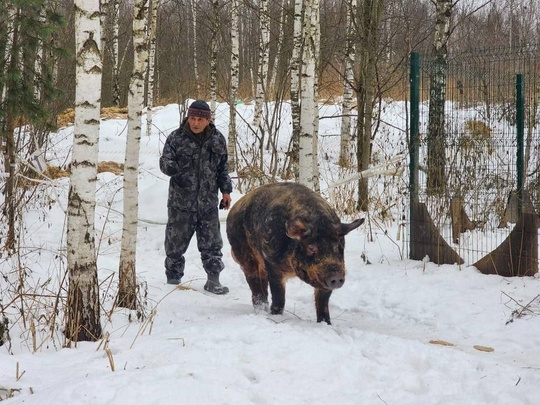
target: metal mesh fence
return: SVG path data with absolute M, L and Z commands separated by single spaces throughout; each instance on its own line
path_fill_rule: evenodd
M 521 208 L 528 212 L 537 212 L 540 205 L 538 166 L 540 162 L 538 125 L 540 120 L 538 106 L 540 99 L 540 48 L 532 47 L 516 49 L 495 49 L 450 55 L 447 61 L 443 126 L 444 144 L 443 162 L 439 166 L 444 183 L 439 193 L 432 193 L 427 186 L 428 146 L 430 111 L 429 106 L 432 88 L 431 83 L 438 64 L 428 57 L 420 57 L 419 84 L 420 103 L 419 108 L 418 201 L 425 203 L 429 213 L 441 235 L 461 257 L 465 264 L 472 264 L 492 251 L 506 239 L 517 220 Z M 520 126 L 517 99 L 517 88 L 520 84 L 524 103 L 522 127 L 523 145 L 519 140 Z M 522 200 L 515 198 L 519 185 L 518 174 L 521 170 L 524 191 Z M 456 231 L 456 221 L 458 217 L 465 226 Z

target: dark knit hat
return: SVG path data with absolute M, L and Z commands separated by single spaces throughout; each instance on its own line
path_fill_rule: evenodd
M 201 100 L 197 100 L 193 102 L 192 102 L 188 109 L 188 117 L 191 116 L 199 117 L 209 119 L 211 119 L 211 111 L 209 106 L 205 101 Z

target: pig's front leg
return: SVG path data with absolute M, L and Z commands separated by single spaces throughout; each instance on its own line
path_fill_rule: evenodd
M 332 293 L 332 290 L 315 289 L 315 303 L 317 319 L 317 322 L 325 321 L 329 325 L 331 325 L 329 310 L 329 299 Z

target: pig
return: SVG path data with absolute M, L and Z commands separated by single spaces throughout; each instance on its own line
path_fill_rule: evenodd
M 342 223 L 334 210 L 322 196 L 302 184 L 286 182 L 265 185 L 254 189 L 236 202 L 228 214 L 226 224 L 226 233 L 230 244 L 233 259 L 240 265 L 252 293 L 252 302 L 254 307 L 268 309 L 268 285 L 270 289 L 272 301 L 270 308 L 271 314 L 282 314 L 285 306 L 285 286 L 287 279 L 296 276 L 313 287 L 315 291 L 315 305 L 317 322 L 325 321 L 329 326 L 331 322 L 328 305 L 330 297 L 333 291 L 343 286 L 345 279 L 344 255 L 345 235 L 357 228 L 364 222 L 364 218 L 357 219 L 351 223 Z

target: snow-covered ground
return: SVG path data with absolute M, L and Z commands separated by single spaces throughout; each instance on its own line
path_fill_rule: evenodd
M 231 257 L 225 231 L 226 212 L 221 211 L 225 266 L 221 281 L 231 289 L 226 297 L 204 293 L 205 276 L 194 241 L 187 254 L 186 275 L 180 288 L 165 284 L 163 238 L 166 219 L 167 178 L 159 172 L 158 157 L 166 135 L 179 124 L 177 105 L 156 108 L 152 136 L 143 136 L 141 143 L 140 193 L 137 269 L 138 279 L 147 290 L 145 319 L 139 322 L 134 314 L 122 309 L 110 310 L 117 282 L 122 203 L 121 178 L 110 173 L 99 174 L 97 221 L 101 298 L 104 303 L 102 323 L 107 341 L 77 343 L 77 348 L 62 348 L 61 324 L 57 321 L 58 331 L 43 330 L 45 322 L 29 307 L 26 314 L 35 314 L 36 334 L 33 339 L 30 326 L 12 328 L 10 343 L 0 347 L 0 399 L 6 404 L 141 404 L 327 404 L 468 404 L 534 405 L 540 402 L 540 280 L 536 278 L 506 278 L 482 275 L 474 268 L 420 262 L 404 259 L 403 231 L 398 239 L 398 222 L 382 225 L 368 222 L 346 236 L 347 279 L 343 288 L 334 292 L 329 303 L 333 325 L 316 323 L 312 288 L 297 279 L 288 281 L 285 314 L 278 316 L 254 312 L 245 276 Z M 28 290 L 37 292 L 56 291 L 65 268 L 56 255 L 65 249 L 65 212 L 68 184 L 65 178 L 45 189 L 46 208 L 37 206 L 26 216 L 25 247 L 21 259 L 28 271 Z M 121 120 L 102 121 L 100 160 L 123 162 L 126 122 Z M 66 162 L 72 128 L 66 128 L 53 135 L 54 147 L 47 154 L 51 164 Z M 3 258 L 1 264 L 0 291 L 6 291 L 18 262 Z M 337 150 L 325 135 L 336 132 L 336 120 L 322 119 L 321 132 L 333 159 Z M 215 124 L 226 134 L 226 105 L 220 105 Z M 17 319 L 12 306 L 5 311 Z M 371 226 L 373 241 L 366 237 Z M 35 302 L 48 302 L 44 295 Z M 242 196 L 235 191 L 233 202 Z M 7 304 L 5 295 L 0 303 Z

